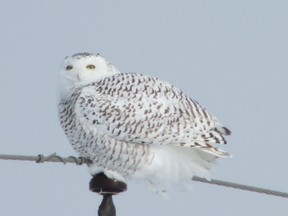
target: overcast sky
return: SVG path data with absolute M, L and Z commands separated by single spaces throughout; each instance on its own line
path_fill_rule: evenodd
M 55 152 L 63 156 L 76 155 L 66 138 L 58 122 L 56 104 L 58 68 L 65 56 L 84 51 L 99 53 L 106 57 L 123 72 L 139 72 L 155 76 L 172 83 L 184 90 L 189 96 L 197 100 L 232 130 L 232 136 L 228 138 L 229 144 L 223 148 L 233 154 L 234 158 L 221 160 L 214 170 L 213 178 L 284 191 L 288 191 L 288 156 L 288 128 L 287 124 L 288 96 L 288 2 L 277 0 L 205 1 L 185 0 L 169 1 L 165 0 L 125 1 L 76 1 L 13 0 L 0 2 L 0 75 L 0 154 L 48 155 Z M 0 161 L 0 198 L 1 215 L 6 216 L 27 215 L 31 216 L 72 215 L 96 215 L 102 197 L 88 191 L 88 183 L 91 178 L 85 166 L 65 165 L 58 163 L 37 164 L 32 162 Z M 118 215 L 165 215 L 169 216 L 180 215 L 207 216 L 213 215 L 254 216 L 288 215 L 287 199 L 246 192 L 193 182 L 194 192 L 182 194 L 176 191 L 170 191 L 170 199 L 166 201 L 150 192 L 143 183 L 130 181 L 128 185 L 128 191 L 114 198 Z

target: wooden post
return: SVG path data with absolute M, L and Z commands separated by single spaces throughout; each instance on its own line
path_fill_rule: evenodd
M 96 175 L 90 180 L 89 187 L 92 192 L 95 192 L 103 196 L 103 198 L 98 211 L 98 216 L 116 216 L 116 210 L 113 201 L 112 196 L 125 191 L 127 190 L 127 184 L 123 182 L 118 181 L 114 179 L 111 179 L 104 175 L 104 173 L 101 173 Z

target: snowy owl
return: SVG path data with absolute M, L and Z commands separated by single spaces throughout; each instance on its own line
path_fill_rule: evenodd
M 216 159 L 228 157 L 230 154 L 217 147 L 226 143 L 225 136 L 231 133 L 228 129 L 220 124 L 218 120 L 196 101 L 191 99 L 178 88 L 166 82 L 153 77 L 137 73 L 121 73 L 118 69 L 99 54 L 79 53 L 65 58 L 60 70 L 59 91 L 60 96 L 58 106 L 60 122 L 69 141 L 80 156 L 89 158 L 94 162 L 88 167 L 92 175 L 103 172 L 106 176 L 124 182 L 131 177 L 143 180 L 149 184 L 154 191 L 164 191 L 173 184 L 190 181 L 193 176 L 209 178 L 210 169 Z

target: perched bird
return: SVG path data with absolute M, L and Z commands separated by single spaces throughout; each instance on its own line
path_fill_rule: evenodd
M 99 54 L 79 53 L 65 58 L 60 70 L 59 93 L 59 99 L 58 108 L 60 121 L 65 133 L 73 147 L 80 156 L 90 158 L 94 163 L 88 166 L 92 175 L 103 172 L 107 177 L 126 182 L 128 178 L 132 177 L 144 180 L 154 191 L 163 192 L 173 184 L 190 181 L 194 175 L 201 177 L 209 178 L 210 169 L 216 159 L 228 157 L 230 154 L 217 147 L 226 143 L 225 136 L 231 134 L 230 130 L 225 127 L 202 106 L 197 102 L 186 95 L 178 88 L 166 82 L 153 77 L 137 73 L 120 73 L 118 69 Z

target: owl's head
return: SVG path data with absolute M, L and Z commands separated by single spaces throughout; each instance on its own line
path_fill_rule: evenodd
M 63 91 L 69 92 L 73 87 L 77 87 L 79 86 L 88 84 L 102 79 L 106 77 L 111 76 L 119 72 L 116 67 L 115 67 L 103 57 L 99 54 L 83 53 L 79 53 L 71 56 L 66 57 L 63 62 L 60 69 L 60 79 L 59 86 Z
M 80 84 L 84 84 L 92 82 L 97 81 L 105 77 L 110 76 L 114 74 L 120 72 L 116 68 L 103 57 L 99 54 L 83 53 L 79 53 L 71 56 L 66 57 L 62 65 L 60 70 L 60 74 L 68 81 L 77 85 Z

